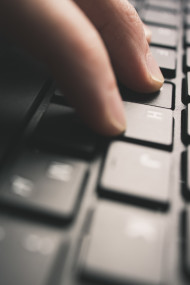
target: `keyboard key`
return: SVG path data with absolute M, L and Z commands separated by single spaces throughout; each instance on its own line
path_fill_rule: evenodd
M 17 49 L 10 46 L 4 43 L 0 42 L 0 79 L 1 77 L 0 86 L 0 132 L 1 136 L 0 145 L 0 160 L 14 141 L 16 144 L 16 137 L 18 134 L 27 123 L 31 115 L 34 110 L 36 103 L 42 95 L 41 91 L 47 78 L 47 76 L 39 66 L 35 64 L 34 59 L 33 60 L 25 55 L 25 56 Z
M 165 78 L 171 78 L 175 77 L 176 69 L 176 52 L 172 50 L 168 49 L 161 48 L 157 47 L 151 47 L 151 52 L 152 50 L 153 55 L 158 63 L 159 67 L 160 67 Z
M 120 197 L 128 202 L 130 197 L 132 202 L 137 202 L 146 205 L 146 203 L 155 207 L 156 204 L 163 207 L 167 206 L 169 201 L 170 177 L 170 154 L 163 151 L 153 149 L 123 142 L 115 142 L 111 144 L 108 152 L 105 163 L 102 176 L 100 182 L 100 187 L 103 194 L 115 197 Z
M 119 86 L 120 90 L 120 92 L 124 101 L 128 101 L 133 102 L 145 104 L 153 106 L 161 107 L 169 109 L 172 109 L 174 104 L 173 99 L 173 85 L 169 83 L 164 83 L 163 87 L 158 91 L 154 93 L 148 94 L 138 93 L 130 90 L 125 87 L 126 86 L 121 85 Z
M 38 125 L 33 135 L 32 141 L 36 145 L 43 148 L 45 147 L 54 151 L 57 150 L 61 152 L 68 153 L 68 151 L 72 154 L 76 154 L 80 156 L 84 157 L 84 155 L 88 157 L 94 154 L 96 148 L 97 138 L 95 134 L 82 123 L 80 119 L 76 116 L 75 112 L 72 108 L 52 103 L 47 110 Z
M 148 26 L 152 33 L 151 42 L 152 45 L 156 45 L 166 47 L 172 48 L 176 48 L 177 44 L 177 31 L 174 29 L 170 29 L 162 27 L 152 26 L 154 25 L 148 25 Z
M 175 12 L 179 11 L 179 2 L 171 1 L 164 0 L 166 1 L 154 0 L 148 0 L 147 2 L 146 0 L 146 5 L 151 8 L 156 8 L 160 10 L 160 9 L 162 10 L 166 10 L 170 11 Z
M 172 111 L 162 108 L 155 107 L 133 103 L 124 103 L 126 113 L 127 129 L 124 135 L 125 138 L 129 140 L 138 141 L 144 144 L 149 144 L 157 146 L 161 148 L 172 148 L 173 132 L 173 120 Z
M 0 221 L 0 250 L 1 254 L 0 271 L 1 285 L 47 285 L 51 280 L 54 285 L 57 279 L 58 272 L 53 271 L 58 255 L 62 254 L 61 262 L 63 271 L 67 248 L 65 241 L 61 242 L 61 235 L 54 228 L 54 231 L 44 227 L 35 226 L 29 223 L 22 223 L 18 221 L 12 222 L 8 219 L 1 216 Z
M 179 18 L 177 14 L 171 13 L 164 11 L 159 11 L 149 9 L 145 10 L 144 9 L 142 20 L 147 23 L 161 25 L 159 26 L 173 27 L 175 28 L 179 26 L 180 23 Z
M 163 278 L 162 273 L 165 266 L 164 251 L 166 223 L 165 216 L 161 214 L 149 211 L 142 210 L 131 207 L 125 207 L 119 204 L 104 202 L 100 202 L 94 214 L 89 234 L 84 237 L 82 247 L 80 264 L 83 277 L 91 280 L 102 281 L 102 284 L 120 284 L 163 284 Z
M 87 172 L 87 164 L 79 160 L 69 159 L 49 154 L 41 153 L 39 152 L 27 151 L 22 154 L 19 154 L 12 167 L 2 175 L 1 186 L 0 199 L 6 203 L 16 207 L 26 208 L 28 210 L 45 215 L 47 215 L 67 220 L 71 219 L 74 216 L 76 209 L 81 197 L 81 193 Z

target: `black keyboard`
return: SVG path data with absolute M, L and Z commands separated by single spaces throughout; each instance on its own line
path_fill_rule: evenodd
M 127 129 L 124 134 L 112 139 L 101 137 L 94 133 L 82 123 L 67 102 L 64 95 L 56 87 L 44 66 L 37 62 L 27 54 L 2 38 L 0 40 L 0 263 L 0 285 L 122 285 L 126 284 L 163 285 L 190 285 L 190 1 L 164 0 L 135 0 L 131 1 L 137 10 L 141 18 L 152 31 L 151 49 L 165 77 L 165 82 L 161 90 L 153 94 L 145 94 L 135 93 L 118 82 L 126 113 Z

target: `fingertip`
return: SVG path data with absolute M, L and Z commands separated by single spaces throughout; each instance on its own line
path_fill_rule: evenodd
M 109 98 L 109 108 L 107 114 L 108 112 L 108 119 L 111 125 L 112 126 L 110 135 L 118 135 L 122 133 L 126 130 L 126 117 L 124 109 L 124 106 L 119 94 L 118 95 L 118 90 L 115 94 Z
M 93 106 L 90 105 L 89 108 L 83 109 L 82 110 L 78 109 L 82 118 L 88 125 L 91 128 L 97 133 L 104 136 L 118 136 L 126 130 L 126 116 L 124 106 L 122 101 L 118 90 L 116 86 L 113 91 L 108 89 L 104 93 L 101 97 L 103 100 L 99 99 L 99 103 L 95 101 Z
M 154 90 L 155 91 L 159 90 L 162 86 L 164 82 L 164 78 L 159 67 L 150 50 L 149 50 L 146 56 L 146 61 L 148 70 L 150 74 L 151 80 L 151 84 Z

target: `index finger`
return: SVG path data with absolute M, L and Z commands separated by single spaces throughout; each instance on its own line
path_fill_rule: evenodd
M 33 52 L 44 59 L 50 67 L 59 85 L 84 121 L 97 132 L 107 135 L 116 135 L 125 130 L 125 117 L 122 102 L 118 91 L 114 74 L 109 59 L 107 52 L 99 35 L 89 20 L 75 4 L 69 1 L 52 0 L 2 0 L 0 3 L 0 23 L 5 30 L 14 35 Z

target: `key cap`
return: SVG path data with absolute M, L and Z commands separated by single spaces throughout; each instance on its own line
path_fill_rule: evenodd
M 52 103 L 49 107 L 39 123 L 33 135 L 32 140 L 34 144 L 43 148 L 45 147 L 50 149 L 57 150 L 64 153 L 68 153 L 68 151 L 72 154 L 76 154 L 82 157 L 86 156 L 87 157 L 92 156 L 96 149 L 97 137 L 91 130 L 86 127 L 76 115 L 73 109 L 69 107 L 56 104 Z
M 163 0 L 165 1 L 155 0 L 148 0 L 146 3 L 146 5 L 150 8 L 156 9 L 167 10 L 172 12 L 176 12 L 179 11 L 179 2 L 171 1 Z
M 130 197 L 132 202 L 137 202 L 143 205 L 155 206 L 156 205 L 166 207 L 169 201 L 170 171 L 170 154 L 162 151 L 123 142 L 113 142 L 108 151 L 100 183 L 101 192 L 105 195 L 107 195 L 124 199 L 128 202 Z
M 62 269 L 63 271 L 67 248 L 65 241 L 61 242 L 61 236 L 54 228 L 54 231 L 46 228 L 41 225 L 40 227 L 18 221 L 11 222 L 10 220 L 1 216 L 0 221 L 0 250 L 1 254 L 0 271 L 0 277 L 2 285 L 48 285 L 51 279 L 51 284 L 55 284 L 56 280 L 55 274 L 59 274 L 53 270 L 56 263 L 58 255 L 62 254 L 60 261 L 63 264 Z
M 151 51 L 152 51 L 154 57 L 158 63 L 158 64 L 161 69 L 164 76 L 164 77 L 168 78 L 172 78 L 175 77 L 176 69 L 176 52 L 172 50 L 163 48 L 155 47 L 151 47 Z
M 163 26 L 176 28 L 178 27 L 180 23 L 179 18 L 177 14 L 161 11 L 152 10 L 150 9 L 146 9 L 148 10 L 144 10 L 142 18 L 144 22 L 152 24 L 156 24 L 160 26 Z
M 150 47 L 153 54 L 153 55 L 158 63 L 158 64 L 160 67 L 165 78 L 174 78 L 176 74 L 176 52 L 172 50 L 158 47 Z
M 164 83 L 163 87 L 157 92 L 149 94 L 144 94 L 135 92 L 128 89 L 124 86 L 122 85 L 118 86 L 120 87 L 120 92 L 124 101 L 128 101 L 133 102 L 145 104 L 153 106 L 161 107 L 171 109 L 174 107 L 173 96 L 173 85 L 169 83 Z
M 184 232 L 186 232 L 185 241 L 185 269 L 188 275 L 190 276 L 190 206 L 188 205 L 186 212 L 186 216 L 185 223 L 186 221 L 185 227 L 186 231 Z
M 0 160 L 5 153 L 7 149 L 13 142 L 16 143 L 16 136 L 20 130 L 24 127 L 31 115 L 31 112 L 33 109 L 37 100 L 42 96 L 41 91 L 48 76 L 43 72 L 41 68 L 36 65 L 33 60 L 32 60 L 23 54 L 19 50 L 4 43 L 0 42 L 0 98 L 1 102 L 0 107 L 0 131 L 1 135 L 0 146 Z
M 83 277 L 91 280 L 102 281 L 102 284 L 131 284 L 163 284 L 162 272 L 165 266 L 164 252 L 166 223 L 165 216 L 158 213 L 146 211 L 131 207 L 125 207 L 119 204 L 107 202 L 100 202 L 94 214 L 89 234 L 84 237 L 82 246 L 80 263 Z
M 5 203 L 17 207 L 21 207 L 27 210 L 61 219 L 69 220 L 72 219 L 76 211 L 76 207 L 79 203 L 87 172 L 87 164 L 80 160 L 70 159 L 54 155 L 44 153 L 29 151 L 27 151 L 22 154 L 19 154 L 17 158 L 15 158 L 13 166 L 2 174 L 1 181 L 1 186 L 0 199 Z
M 173 128 L 173 120 L 172 111 L 167 109 L 138 104 L 134 103 L 128 103 L 124 103 L 125 111 L 126 109 L 126 114 L 127 128 L 124 134 L 124 138 L 134 141 L 138 141 L 144 144 L 153 145 L 157 146 L 161 148 L 171 148 L 172 144 Z
M 159 27 L 151 25 L 148 25 L 148 26 L 152 33 L 151 42 L 152 45 L 156 45 L 165 47 L 176 48 L 177 44 L 177 31 L 173 29 L 163 28 L 165 27 Z

